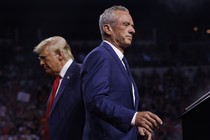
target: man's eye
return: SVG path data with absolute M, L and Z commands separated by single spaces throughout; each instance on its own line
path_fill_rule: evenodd
M 127 22 L 124 23 L 125 26 L 129 26 L 130 24 Z
M 47 57 L 45 56 L 40 56 L 39 59 L 42 60 L 46 60 Z

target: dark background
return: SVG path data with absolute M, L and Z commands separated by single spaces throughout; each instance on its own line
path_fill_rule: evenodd
M 37 56 L 33 52 L 33 48 L 42 40 L 51 36 L 59 35 L 64 37 L 70 45 L 76 60 L 82 62 L 87 53 L 88 53 L 101 42 L 98 24 L 99 16 L 105 9 L 114 5 L 122 5 L 128 8 L 133 18 L 136 32 L 132 46 L 127 49 L 125 54 L 127 58 L 140 93 L 140 97 L 143 102 L 142 109 L 151 111 L 158 114 L 163 120 L 164 124 L 159 130 L 154 133 L 155 140 L 182 140 L 182 126 L 180 117 L 188 106 L 204 94 L 210 90 L 210 33 L 206 33 L 210 26 L 210 0 L 106 0 L 36 0 L 32 1 L 28 0 L 2 0 L 0 3 L 0 104 L 0 138 L 8 139 L 7 136 L 18 137 L 15 139 L 28 140 L 25 135 L 36 140 L 40 140 L 43 127 L 43 123 L 47 100 L 51 89 L 52 79 L 45 74 L 40 67 Z M 22 93 L 31 98 L 25 102 L 25 97 L 17 98 Z
M 0 36 L 3 37 L 10 37 L 14 34 L 13 27 L 18 28 L 19 39 L 34 39 L 37 34 L 37 30 L 41 31 L 42 38 L 51 36 L 52 35 L 62 35 L 72 40 L 91 40 L 100 39 L 100 36 L 98 26 L 98 19 L 100 14 L 107 8 L 113 5 L 123 5 L 129 9 L 134 20 L 136 31 L 136 39 L 150 39 L 150 35 L 154 27 L 158 32 L 161 32 L 161 36 L 167 36 L 165 37 L 173 36 L 175 33 L 181 35 L 183 39 L 187 39 L 188 35 L 191 33 L 194 26 L 198 26 L 200 30 L 205 30 L 209 28 L 210 20 L 209 15 L 210 9 L 209 11 L 210 2 L 207 0 L 157 0 L 115 0 L 111 1 L 105 0 L 93 0 L 89 1 L 81 0 L 76 0 L 72 1 L 68 0 L 40 0 L 32 1 L 22 0 L 18 1 L 12 0 L 0 1 L 0 12 L 1 20 L 0 25 L 1 32 L 6 33 Z

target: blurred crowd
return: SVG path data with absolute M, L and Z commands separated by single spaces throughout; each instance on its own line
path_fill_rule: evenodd
M 159 50 L 157 47 L 149 46 L 151 47 L 137 46 L 139 47 L 130 48 L 126 54 L 139 89 L 141 101 L 140 103 L 144 109 L 157 113 L 163 119 L 164 125 L 154 134 L 155 140 L 182 140 L 182 126 L 180 117 L 184 112 L 186 107 L 188 106 L 203 94 L 209 91 L 210 76 L 210 72 L 208 64 L 208 56 L 205 49 L 201 50 L 196 48 L 188 49 L 179 49 L 174 50 L 166 47 Z M 0 42 L 0 108 L 0 140 L 42 140 L 41 136 L 43 128 L 44 115 L 48 96 L 50 92 L 50 88 L 52 83 L 51 78 L 46 76 L 39 65 L 37 56 L 32 52 L 34 44 L 27 43 L 23 44 L 20 44 L 12 42 Z M 91 48 L 83 45 L 86 49 L 83 50 L 82 46 L 78 47 L 77 45 L 71 44 L 71 46 L 77 61 L 82 62 L 82 60 Z

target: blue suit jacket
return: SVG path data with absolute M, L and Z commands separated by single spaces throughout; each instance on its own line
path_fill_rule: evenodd
M 81 140 L 83 132 L 85 120 L 84 103 L 82 96 L 81 88 L 80 69 L 81 69 L 79 65 L 74 61 L 73 61 L 63 78 L 62 82 L 59 89 L 50 115 L 49 118 L 48 125 L 49 123 L 49 134 L 50 140 Z
M 87 55 L 83 63 L 81 74 L 83 91 L 85 104 L 87 112 L 86 113 L 86 121 L 84 133 L 83 140 L 137 140 L 137 128 L 131 126 L 131 121 L 134 115 L 138 108 L 138 103 L 139 99 L 136 85 L 133 79 L 129 78 L 127 72 L 119 58 L 112 48 L 106 43 L 102 41 L 101 45 L 96 48 Z M 133 103 L 131 82 L 134 84 L 136 101 L 135 99 L 135 107 Z

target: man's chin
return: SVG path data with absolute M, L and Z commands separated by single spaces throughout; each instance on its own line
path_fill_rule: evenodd
M 125 43 L 124 48 L 126 48 L 130 46 L 131 44 L 131 42 L 126 42 L 126 45 Z
M 132 40 L 128 40 L 127 42 L 126 40 L 126 45 L 129 46 L 132 44 Z

